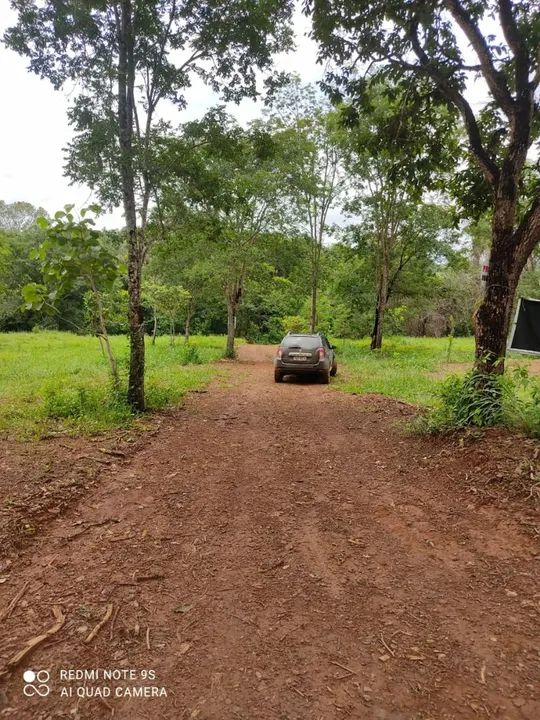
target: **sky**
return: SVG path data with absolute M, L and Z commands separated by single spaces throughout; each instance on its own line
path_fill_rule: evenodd
M 47 80 L 43 80 L 27 70 L 28 61 L 0 44 L 0 96 L 3 100 L 0 116 L 0 200 L 7 202 L 26 201 L 43 208 L 51 214 L 65 205 L 73 203 L 77 209 L 96 200 L 91 190 L 84 185 L 70 185 L 69 180 L 63 176 L 64 156 L 63 149 L 71 139 L 72 133 L 67 121 L 70 89 L 55 91 Z M 280 70 L 299 73 L 304 82 L 315 82 L 321 78 L 323 70 L 316 62 L 316 44 L 307 37 L 308 21 L 298 12 L 295 16 L 296 52 L 276 56 L 276 67 Z M 219 97 L 198 81 L 187 93 L 188 104 L 185 111 L 164 107 L 163 115 L 175 125 L 202 116 L 206 110 L 219 102 Z M 242 124 L 260 115 L 260 104 L 245 99 L 239 106 L 232 104 L 227 108 Z M 6 0 L 0 0 L 0 38 L 16 18 L 16 14 L 11 11 Z M 100 219 L 105 227 L 120 227 L 123 223 L 122 213 L 120 209 Z

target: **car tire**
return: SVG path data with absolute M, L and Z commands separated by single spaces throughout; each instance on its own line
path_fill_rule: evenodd
M 276 368 L 275 367 L 274 374 L 274 379 L 276 383 L 279 383 L 283 381 L 283 373 L 280 369 Z
M 330 378 L 330 371 L 328 370 L 324 370 L 320 375 L 320 382 L 323 384 L 329 384 Z
M 330 371 L 330 375 L 333 377 L 336 376 L 337 372 L 337 364 L 335 365 L 333 365 Z

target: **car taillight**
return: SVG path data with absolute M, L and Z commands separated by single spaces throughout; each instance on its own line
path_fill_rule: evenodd
M 283 349 L 280 347 L 278 347 L 277 352 L 277 356 L 280 360 L 282 358 L 283 354 Z
M 320 347 L 318 350 L 319 359 L 324 359 L 326 355 L 326 352 L 324 347 Z

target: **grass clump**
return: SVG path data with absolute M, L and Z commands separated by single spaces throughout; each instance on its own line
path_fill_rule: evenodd
M 506 403 L 510 398 L 510 388 L 506 378 L 502 376 L 489 374 L 474 369 L 464 376 L 452 375 L 442 383 L 436 404 L 426 415 L 419 418 L 417 428 L 426 432 L 439 432 L 463 429 L 467 427 L 489 427 L 502 424 L 505 416 L 504 407 Z
M 201 354 L 196 346 L 191 344 L 183 345 L 180 355 L 180 361 L 182 365 L 202 364 Z
M 482 428 L 497 426 L 507 426 L 521 431 L 530 436 L 540 437 L 540 383 L 538 379 L 530 377 L 526 368 L 519 366 L 502 375 L 490 374 L 474 369 L 463 376 L 452 375 L 444 381 L 438 395 L 436 404 L 425 415 L 418 418 L 415 424 L 415 429 L 429 433 L 444 432 L 472 427 Z

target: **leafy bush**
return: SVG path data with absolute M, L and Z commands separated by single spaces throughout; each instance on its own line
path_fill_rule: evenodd
M 514 390 L 514 402 L 508 405 L 506 411 L 507 423 L 520 429 L 528 435 L 535 437 L 540 437 L 540 381 L 538 377 L 531 377 L 527 369 L 521 365 L 513 369 L 511 377 Z
M 498 425 L 505 425 L 519 429 L 532 436 L 540 436 L 540 384 L 538 379 L 529 377 L 525 367 L 518 367 L 504 375 L 487 374 L 475 369 L 463 377 L 451 376 L 445 380 L 441 387 L 438 405 L 417 421 L 417 430 L 433 432 L 461 429 L 468 427 L 488 427 Z
M 425 415 L 418 418 L 414 425 L 416 430 L 429 433 L 442 432 L 461 429 L 472 426 L 479 427 L 487 427 L 501 424 L 504 416 L 503 407 L 503 381 L 500 376 L 488 375 L 474 370 L 462 377 L 455 375 L 448 377 L 441 385 L 438 404 Z

